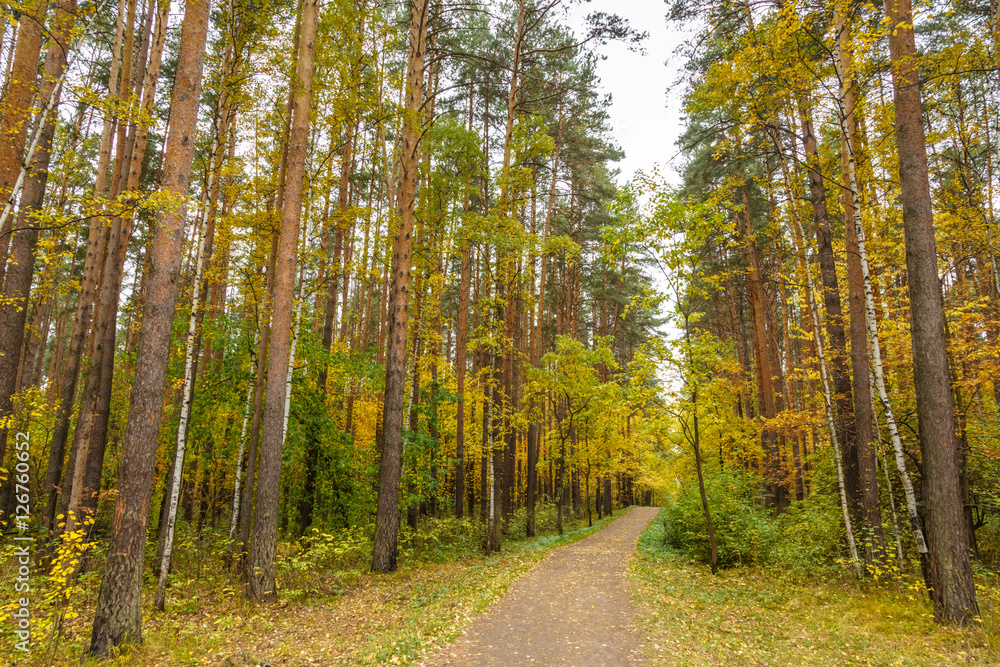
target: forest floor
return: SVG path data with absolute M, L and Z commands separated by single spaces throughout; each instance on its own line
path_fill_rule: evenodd
M 637 537 L 657 515 L 656 508 L 633 508 L 599 532 L 581 541 L 554 551 L 517 581 L 506 595 L 473 621 L 457 641 L 445 647 L 425 664 L 433 666 L 522 665 L 532 664 L 621 665 L 643 663 L 644 639 L 633 625 L 634 605 L 628 593 L 626 577 L 629 558 L 635 550 Z
M 365 571 L 370 547 L 365 537 L 329 539 L 339 568 L 318 564 L 317 548 L 303 554 L 287 550 L 279 564 L 280 603 L 269 607 L 243 603 L 240 588 L 225 574 L 206 567 L 218 554 L 184 551 L 168 593 L 166 614 L 151 609 L 154 580 L 148 576 L 144 596 L 144 644 L 110 661 L 80 660 L 88 643 L 100 567 L 82 577 L 55 643 L 44 631 L 34 634 L 31 655 L 13 653 L 9 618 L 0 618 L 0 666 L 212 665 L 216 667 L 419 664 L 437 665 L 526 664 L 623 665 L 827 665 L 916 666 L 1000 664 L 1000 588 L 982 575 L 977 577 L 982 621 L 975 629 L 949 629 L 936 625 L 922 588 L 905 580 L 879 584 L 834 574 L 805 577 L 766 568 L 736 567 L 713 576 L 707 568 L 663 546 L 663 525 L 652 508 L 635 508 L 585 527 L 588 519 L 568 523 L 565 535 L 505 540 L 503 553 L 484 558 L 479 548 L 481 526 L 449 520 L 428 522 L 401 551 L 399 572 L 378 576 Z M 54 610 L 41 609 L 32 628 L 42 627 Z M 6 591 L 5 566 L 0 561 L 0 583 Z M 354 557 L 341 555 L 353 547 Z
M 460 635 L 462 629 L 553 549 L 585 539 L 608 524 L 611 519 L 595 520 L 593 527 L 587 527 L 587 517 L 566 522 L 564 536 L 554 535 L 554 521 L 543 512 L 538 538 L 505 537 L 501 554 L 483 557 L 477 525 L 464 523 L 461 546 L 439 526 L 454 526 L 455 520 L 432 521 L 420 530 L 424 546 L 401 547 L 400 570 L 388 575 L 375 575 L 366 570 L 371 547 L 366 540 L 355 547 L 361 555 L 342 568 L 319 567 L 303 555 L 279 557 L 279 603 L 270 607 L 243 602 L 240 586 L 227 576 L 196 563 L 214 561 L 217 554 L 183 551 L 168 591 L 166 614 L 151 608 L 156 579 L 147 576 L 144 588 L 143 644 L 109 661 L 81 660 L 89 641 L 101 565 L 82 577 L 61 632 L 54 643 L 44 629 L 54 610 L 37 610 L 30 655 L 14 651 L 10 619 L 0 612 L 0 666 L 208 665 L 219 667 L 414 664 Z M 9 590 L 4 577 L 5 566 L 0 561 L 0 589 Z
M 852 581 L 849 577 L 803 578 L 772 570 L 741 567 L 722 570 L 714 577 L 706 565 L 693 562 L 663 546 L 663 524 L 658 519 L 640 536 L 638 552 L 631 562 L 631 590 L 640 607 L 636 625 L 648 635 L 647 654 L 652 664 L 677 665 L 773 666 L 798 665 L 881 666 L 1000 665 L 1000 606 L 996 586 L 985 581 L 977 582 L 982 619 L 980 626 L 968 629 L 944 628 L 934 623 L 932 610 L 920 585 L 907 586 L 906 582 L 877 583 Z

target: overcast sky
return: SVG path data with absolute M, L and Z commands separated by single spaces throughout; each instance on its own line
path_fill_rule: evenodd
M 625 159 L 616 165 L 621 169 L 620 182 L 628 181 L 636 170 L 647 170 L 655 164 L 661 165 L 664 175 L 676 182 L 676 141 L 682 130 L 678 93 L 667 96 L 667 88 L 676 81 L 682 60 L 672 54 L 684 40 L 685 35 L 677 30 L 676 24 L 667 24 L 665 17 L 667 7 L 662 0 L 592 0 L 575 6 L 572 11 L 578 33 L 584 33 L 584 17 L 591 12 L 600 11 L 617 14 L 628 20 L 634 29 L 648 32 L 649 36 L 643 44 L 646 54 L 631 52 L 622 44 L 612 43 L 600 48 L 602 53 L 608 57 L 597 65 L 603 90 L 612 95 L 613 105 L 609 113 L 614 137 L 626 154 Z
M 684 61 L 673 53 L 687 36 L 665 20 L 666 6 L 663 0 L 590 0 L 573 7 L 572 14 L 578 34 L 584 33 L 586 14 L 597 11 L 615 13 L 628 20 L 634 29 L 649 32 L 649 37 L 644 41 L 645 55 L 630 51 L 622 44 L 612 43 L 600 48 L 606 58 L 597 65 L 603 91 L 612 95 L 610 122 L 614 138 L 627 155 L 617 166 L 620 170 L 619 180 L 622 184 L 631 179 L 636 170 L 648 170 L 655 165 L 660 165 L 660 175 L 673 184 L 679 184 L 677 149 L 675 144 L 683 129 L 678 90 L 668 96 L 667 88 L 676 82 Z M 666 323 L 660 331 L 668 338 L 676 339 L 680 332 L 670 323 Z M 656 287 L 669 293 L 663 277 L 655 272 L 651 277 Z M 660 378 L 669 386 L 672 382 L 663 366 Z M 665 300 L 660 311 L 665 315 L 670 303 Z

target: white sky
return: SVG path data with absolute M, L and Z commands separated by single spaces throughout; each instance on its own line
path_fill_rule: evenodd
M 668 96 L 667 89 L 677 82 L 684 61 L 673 53 L 688 37 L 673 23 L 668 24 L 665 17 L 667 9 L 664 0 L 587 0 L 571 9 L 571 23 L 579 34 L 584 32 L 585 18 L 590 12 L 600 11 L 617 14 L 628 21 L 633 29 L 648 32 L 649 36 L 643 43 L 645 54 L 630 51 L 625 45 L 613 42 L 602 47 L 600 52 L 607 57 L 597 65 L 603 91 L 612 95 L 612 106 L 609 113 L 613 136 L 625 153 L 625 158 L 616 165 L 620 170 L 619 183 L 623 184 L 631 179 L 636 170 L 648 171 L 658 164 L 661 176 L 672 184 L 680 184 L 676 142 L 683 130 L 680 102 L 681 86 Z M 665 338 L 676 339 L 681 334 L 669 321 L 660 329 Z M 670 293 L 664 279 L 657 271 L 650 275 L 656 288 Z M 665 365 L 659 375 L 665 386 L 671 387 L 674 383 Z M 671 302 L 665 301 L 661 306 L 661 314 L 667 315 Z
M 668 25 L 665 17 L 667 8 L 663 0 L 589 0 L 574 7 L 571 12 L 577 32 L 583 33 L 584 17 L 591 12 L 600 11 L 617 14 L 628 21 L 633 29 L 649 32 L 649 36 L 643 44 L 647 55 L 629 51 L 625 45 L 614 42 L 601 47 L 600 52 L 608 57 L 597 64 L 603 91 L 611 94 L 613 105 L 610 111 L 610 122 L 614 137 L 626 154 L 625 159 L 616 165 L 622 171 L 619 180 L 624 184 L 637 169 L 647 170 L 657 163 L 662 167 L 662 175 L 675 183 L 679 181 L 676 171 L 676 141 L 683 129 L 678 91 L 668 97 L 667 88 L 677 80 L 682 61 L 673 51 L 684 41 L 686 35 L 678 31 L 676 24 Z

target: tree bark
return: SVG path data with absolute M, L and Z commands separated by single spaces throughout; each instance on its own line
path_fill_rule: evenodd
M 885 0 L 885 10 L 890 28 L 889 39 L 894 89 L 896 143 L 899 156 L 901 198 L 911 316 L 912 349 L 920 443 L 923 463 L 927 536 L 930 555 L 935 619 L 941 623 L 967 625 L 979 616 L 969 554 L 959 477 L 960 462 L 947 353 L 943 300 L 937 266 L 937 254 L 922 112 L 922 98 L 910 0 Z
M 399 227 L 395 236 L 392 264 L 392 280 L 389 293 L 388 331 L 386 346 L 386 375 L 382 427 L 382 436 L 372 570 L 384 573 L 397 569 L 399 518 L 398 502 L 402 455 L 402 434 L 405 388 L 406 351 L 414 220 L 414 208 L 419 170 L 419 143 L 422 131 L 422 113 L 426 43 L 429 15 L 428 8 L 429 0 L 410 0 L 411 19 L 407 68 L 406 102 L 402 135 L 401 177 L 399 196 Z
M 239 540 L 230 544 L 230 557 L 235 556 L 236 570 L 246 579 L 246 569 L 252 522 L 257 472 L 259 461 L 260 427 L 266 375 L 261 370 L 269 354 L 271 334 L 271 316 L 277 257 L 280 233 L 277 223 L 272 230 L 271 243 L 266 272 L 266 284 L 258 344 L 257 369 L 253 397 L 253 407 L 250 430 L 250 442 L 241 497 Z M 287 173 L 290 126 L 294 103 L 295 87 L 290 85 L 289 96 L 281 131 L 281 155 L 275 197 L 268 202 L 268 217 L 272 220 L 273 206 L 280 210 L 284 210 L 285 192 L 285 177 Z M 301 26 L 297 20 L 293 40 L 294 52 L 298 58 Z
M 52 141 L 55 133 L 59 95 L 75 18 L 75 0 L 64 0 L 56 14 L 53 40 L 46 54 L 43 80 L 39 93 L 43 111 L 38 119 L 43 125 L 33 130 L 39 133 L 37 146 L 24 182 L 16 230 L 10 236 L 4 235 L 3 246 L 11 236 L 11 261 L 5 280 L 0 279 L 3 285 L 3 299 L 0 308 L 0 418 L 9 418 L 14 410 L 12 400 L 18 380 L 18 365 L 24 333 L 40 223 L 39 219 L 47 183 Z M 6 176 L 6 161 L 12 157 L 17 161 L 17 173 L 21 170 L 20 159 L 22 152 L 18 147 L 16 154 L 0 156 L 0 176 Z M 9 425 L 0 428 L 0 464 L 4 456 Z M 10 115 L 20 113 L 13 108 L 9 92 L 4 121 L 5 127 Z M 4 139 L 11 139 L 6 128 L 0 135 L 0 151 Z M 0 183 L 0 192 L 7 193 L 8 184 Z M 6 246 L 0 257 L 0 267 L 6 258 Z M 30 85 L 33 89 L 35 72 L 33 64 Z M 18 122 L 28 125 L 27 108 L 24 118 Z M 8 87 L 17 88 L 30 82 L 26 81 Z M 39 47 L 32 51 L 37 62 Z M 20 49 L 22 42 L 18 39 L 18 56 L 22 56 Z M 33 31 L 29 31 L 28 40 L 35 39 Z M 22 21 L 34 21 L 33 17 L 25 16 Z
M 23 8 L 19 20 L 13 62 L 10 74 L 6 81 L 6 94 L 4 98 L 2 125 L 0 125 L 0 203 L 7 202 L 21 170 L 32 112 L 32 100 L 35 93 L 39 57 L 41 50 L 45 16 L 49 5 L 48 0 L 37 0 Z M 3 286 L 13 225 L 13 216 L 8 214 L 0 229 L 0 287 Z
M 858 457 L 853 422 L 851 377 L 846 364 L 846 340 L 841 299 L 833 249 L 833 239 L 826 202 L 826 195 L 820 167 L 816 138 L 807 101 L 803 98 L 800 102 L 800 112 L 803 135 L 802 139 L 807 161 L 808 177 L 816 230 L 823 298 L 826 314 L 826 327 L 829 346 L 827 357 L 828 370 L 832 380 L 834 417 L 840 445 L 849 508 L 856 524 L 863 514 L 858 466 Z
M 766 323 L 768 315 L 767 301 L 762 282 L 760 264 L 752 229 L 749 197 L 747 185 L 743 184 L 741 188 L 743 203 L 742 207 L 744 251 L 749 267 L 747 274 L 747 284 L 751 313 L 759 415 L 766 420 L 776 417 L 773 379 L 772 357 Z M 771 502 L 778 511 L 785 506 L 786 494 L 784 472 L 780 466 L 777 433 L 765 423 L 760 430 L 764 454 L 766 458 L 764 469 L 769 482 Z
M 834 414 L 834 398 L 832 394 L 827 369 L 826 358 L 819 323 L 818 308 L 814 300 L 811 309 L 811 317 L 813 322 L 814 340 L 816 346 L 823 392 L 823 396 L 828 428 L 834 455 L 837 471 L 842 513 L 850 553 L 856 574 L 860 578 L 864 572 L 857 551 L 856 544 L 849 506 L 842 460 L 842 453 L 839 441 Z M 807 289 L 812 293 L 814 289 L 811 273 L 807 273 Z M 800 229 L 797 236 L 805 236 Z
M 93 336 L 93 352 L 70 459 L 66 474 L 72 474 L 70 487 L 63 486 L 66 529 L 72 529 L 75 521 L 96 511 L 107 438 L 114 374 L 114 357 L 118 309 L 123 266 L 133 221 L 130 214 L 114 214 L 112 218 L 108 238 Z M 149 128 L 134 122 L 129 125 L 127 138 L 124 126 L 120 130 L 118 154 L 114 171 L 116 178 L 111 191 L 112 196 L 121 193 L 133 199 L 138 188 Z M 143 52 L 139 68 L 135 71 L 135 88 L 139 89 L 141 83 L 143 111 L 146 115 L 152 112 L 167 25 L 169 3 L 163 2 L 157 8 L 157 29 L 148 69 Z M 126 100 L 131 89 L 130 81 L 132 60 L 128 58 L 123 67 L 119 96 Z M 125 49 L 130 54 L 134 37 L 130 28 L 126 30 Z M 126 19 L 130 26 L 134 19 L 135 3 L 130 1 Z
M 709 565 L 713 575 L 717 573 L 718 563 L 718 552 L 714 528 L 703 478 L 700 442 L 700 433 L 698 417 L 698 388 L 696 383 L 692 389 L 693 433 L 693 446 L 695 453 L 696 465 L 701 502 L 706 521 L 706 526 L 710 544 L 710 554 Z
M 302 207 L 305 165 L 309 137 L 308 133 L 319 0 L 304 0 L 302 10 L 297 69 L 292 84 L 295 94 L 288 148 L 288 164 L 285 176 L 285 195 L 277 260 L 275 267 L 274 300 L 270 351 L 267 365 L 269 381 L 264 401 L 257 497 L 247 575 L 246 598 L 262 602 L 276 601 L 275 570 L 281 461 L 283 446 L 286 382 L 290 353 L 291 319 L 292 314 L 299 227 Z
M 206 251 L 206 242 L 207 230 L 203 232 L 201 228 L 206 226 L 209 213 L 207 202 L 203 200 L 204 214 L 195 231 L 198 238 L 198 249 L 195 260 L 196 264 L 192 285 L 192 300 L 185 346 L 185 358 L 181 408 L 179 417 L 172 472 L 172 482 L 169 492 L 168 509 L 165 526 L 161 527 L 161 534 L 163 538 L 162 557 L 159 567 L 159 580 L 154 605 L 160 611 L 164 611 L 166 582 L 170 567 L 177 510 L 187 443 L 188 428 L 194 394 L 196 342 L 200 320 L 200 313 L 204 307 L 201 301 L 201 285 L 203 268 L 207 262 Z M 210 161 L 208 173 L 210 178 L 214 170 Z M 208 182 L 203 197 L 207 199 Z
M 458 401 L 456 417 L 456 460 L 454 472 L 455 476 L 455 517 L 461 519 L 463 515 L 465 484 L 464 474 L 465 456 L 464 450 L 465 432 L 465 414 L 467 406 L 465 399 L 465 387 L 467 359 L 469 292 L 471 280 L 471 239 L 465 238 L 460 243 L 462 244 L 457 325 L 456 360 L 456 376 Z
M 866 565 L 870 568 L 885 561 L 886 553 L 883 531 L 873 434 L 873 421 L 865 312 L 865 292 L 855 224 L 861 224 L 861 201 L 856 176 L 854 148 L 857 144 L 856 138 L 855 111 L 856 107 L 851 27 L 842 3 L 837 3 L 838 39 L 838 72 L 840 80 L 840 112 L 842 136 L 842 167 L 843 185 L 842 196 L 844 216 L 850 326 L 852 382 L 858 470 L 863 523 L 863 541 Z
M 167 141 L 161 190 L 171 200 L 158 213 L 152 252 L 151 269 L 142 319 L 142 337 L 137 358 L 129 416 L 125 431 L 119 479 L 119 493 L 114 512 L 114 529 L 109 545 L 105 574 L 101 584 L 90 646 L 90 654 L 106 657 L 115 646 L 141 641 L 141 585 L 149 502 L 152 491 L 158 430 L 161 414 L 182 249 L 184 219 L 197 127 L 197 114 L 201 91 L 210 4 L 207 0 L 190 0 L 186 6 L 170 112 L 170 134 Z

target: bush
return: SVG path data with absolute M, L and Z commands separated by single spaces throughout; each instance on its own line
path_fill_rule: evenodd
M 277 566 L 279 578 L 279 588 L 292 597 L 306 597 L 320 593 L 336 592 L 369 568 L 371 553 L 371 526 L 363 526 L 329 532 L 313 529 L 298 541 L 280 545 Z
M 757 483 L 749 476 L 733 470 L 706 475 L 705 480 L 706 492 L 715 530 L 719 567 L 726 567 L 739 564 L 765 564 L 777 538 L 776 526 L 755 500 Z M 665 514 L 665 543 L 707 563 L 711 550 L 697 481 L 693 479 L 683 485 L 679 494 L 667 508 Z
M 557 534 L 556 504 L 551 502 L 537 502 L 535 509 L 535 535 Z M 512 514 L 507 538 L 516 540 L 525 538 L 527 525 L 527 515 L 526 508 L 518 507 Z M 564 509 L 564 531 L 569 530 L 573 521 L 571 507 Z M 585 510 L 582 517 L 586 517 Z
M 459 519 L 452 517 L 446 517 L 421 521 L 415 531 L 410 529 L 404 522 L 402 529 L 401 548 L 409 555 L 422 562 L 440 563 L 480 552 L 485 530 L 479 522 L 467 518 Z
M 818 571 L 830 571 L 842 568 L 849 557 L 845 549 L 846 542 L 838 489 L 837 494 L 813 493 L 801 502 L 794 502 L 790 508 L 775 519 L 780 538 L 775 543 L 771 561 L 783 570 L 802 575 L 814 574 Z M 862 535 L 856 535 L 860 551 Z
M 706 491 L 715 530 L 720 568 L 738 565 L 774 566 L 786 571 L 804 575 L 842 568 L 846 558 L 845 540 L 838 494 L 817 488 L 803 502 L 793 502 L 789 508 L 777 515 L 769 508 L 765 508 L 758 494 L 762 482 L 748 474 L 733 470 L 720 473 L 710 473 L 705 478 Z M 664 511 L 664 543 L 669 546 L 706 563 L 711 553 L 697 480 L 685 481 L 679 493 Z M 828 473 L 818 464 L 814 481 L 822 487 Z

